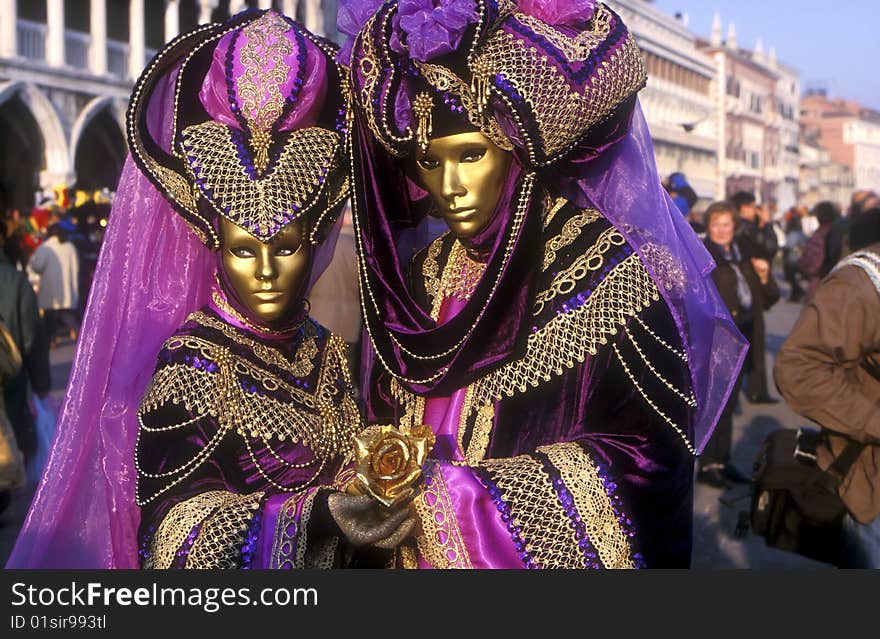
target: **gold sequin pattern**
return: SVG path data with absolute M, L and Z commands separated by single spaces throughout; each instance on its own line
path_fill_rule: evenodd
M 635 567 L 626 533 L 621 525 L 595 465 L 587 453 L 577 443 L 561 443 L 539 448 L 537 450 L 546 454 L 550 462 L 559 472 L 562 480 L 572 497 L 576 509 L 584 525 L 587 537 L 598 553 L 603 565 L 610 569 L 631 568 Z
M 540 567 L 551 569 L 587 568 L 586 559 L 579 547 L 577 535 L 541 462 L 527 454 L 516 457 L 483 461 L 481 466 L 487 470 L 495 483 L 503 492 L 502 498 L 510 508 L 514 523 L 521 529 L 520 536 L 529 552 Z
M 189 158 L 188 167 L 205 198 L 210 201 L 218 213 L 261 238 L 270 237 L 280 231 L 285 222 L 304 214 L 319 200 L 329 181 L 321 178 L 338 170 L 342 141 L 337 133 L 320 127 L 310 127 L 291 132 L 277 161 L 268 174 L 252 179 L 239 159 L 230 130 L 221 123 L 210 121 L 188 127 L 182 132 L 183 146 Z
M 189 553 L 185 568 L 190 569 L 232 569 L 238 567 L 242 546 L 245 540 L 249 523 L 260 506 L 264 493 L 258 492 L 246 495 L 237 495 L 230 493 L 228 501 L 203 523 L 202 527 Z

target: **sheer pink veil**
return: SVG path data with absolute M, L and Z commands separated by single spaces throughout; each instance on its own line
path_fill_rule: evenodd
M 206 248 L 129 158 L 123 170 L 107 229 L 49 459 L 6 568 L 136 568 L 139 513 L 134 497 L 136 475 L 133 452 L 138 427 L 136 413 L 140 398 L 148 384 L 162 343 L 185 321 L 187 315 L 208 302 L 216 261 L 214 253 Z M 165 145 L 170 144 L 170 101 L 175 73 L 170 74 L 153 101 L 149 118 L 156 137 Z

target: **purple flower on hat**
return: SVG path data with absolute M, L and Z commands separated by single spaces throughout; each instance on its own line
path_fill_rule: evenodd
M 568 25 L 572 26 L 589 21 L 592 17 L 597 4 L 596 0 L 519 0 L 518 4 L 520 12 L 539 19 L 548 24 L 555 25 Z
M 360 31 L 369 19 L 379 8 L 383 4 L 383 0 L 339 0 L 337 16 L 337 28 L 339 32 L 347 36 L 337 55 L 336 60 L 343 64 L 349 64 L 354 40 Z
M 411 58 L 424 62 L 456 50 L 467 28 L 478 21 L 477 5 L 475 0 L 398 0 L 399 27 L 406 35 L 406 42 Z

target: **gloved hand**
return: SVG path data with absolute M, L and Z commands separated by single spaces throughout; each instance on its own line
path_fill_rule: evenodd
M 327 491 L 325 495 L 326 510 L 319 507 L 320 517 L 326 532 L 342 536 L 355 547 L 371 546 L 383 549 L 393 549 L 400 545 L 414 530 L 416 520 L 408 504 L 392 509 L 386 507 L 367 495 L 355 496 L 336 491 Z

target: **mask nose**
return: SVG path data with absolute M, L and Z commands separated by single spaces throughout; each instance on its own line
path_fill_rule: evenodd
M 441 189 L 441 193 L 443 197 L 450 205 L 454 206 L 454 200 L 467 194 L 467 190 L 462 183 L 459 173 L 457 163 L 453 162 L 448 162 L 443 165 L 443 172 Z
M 273 256 L 271 254 L 270 247 L 267 245 L 262 247 L 258 254 L 257 268 L 255 275 L 256 279 L 262 282 L 268 282 L 277 278 L 278 272 Z

